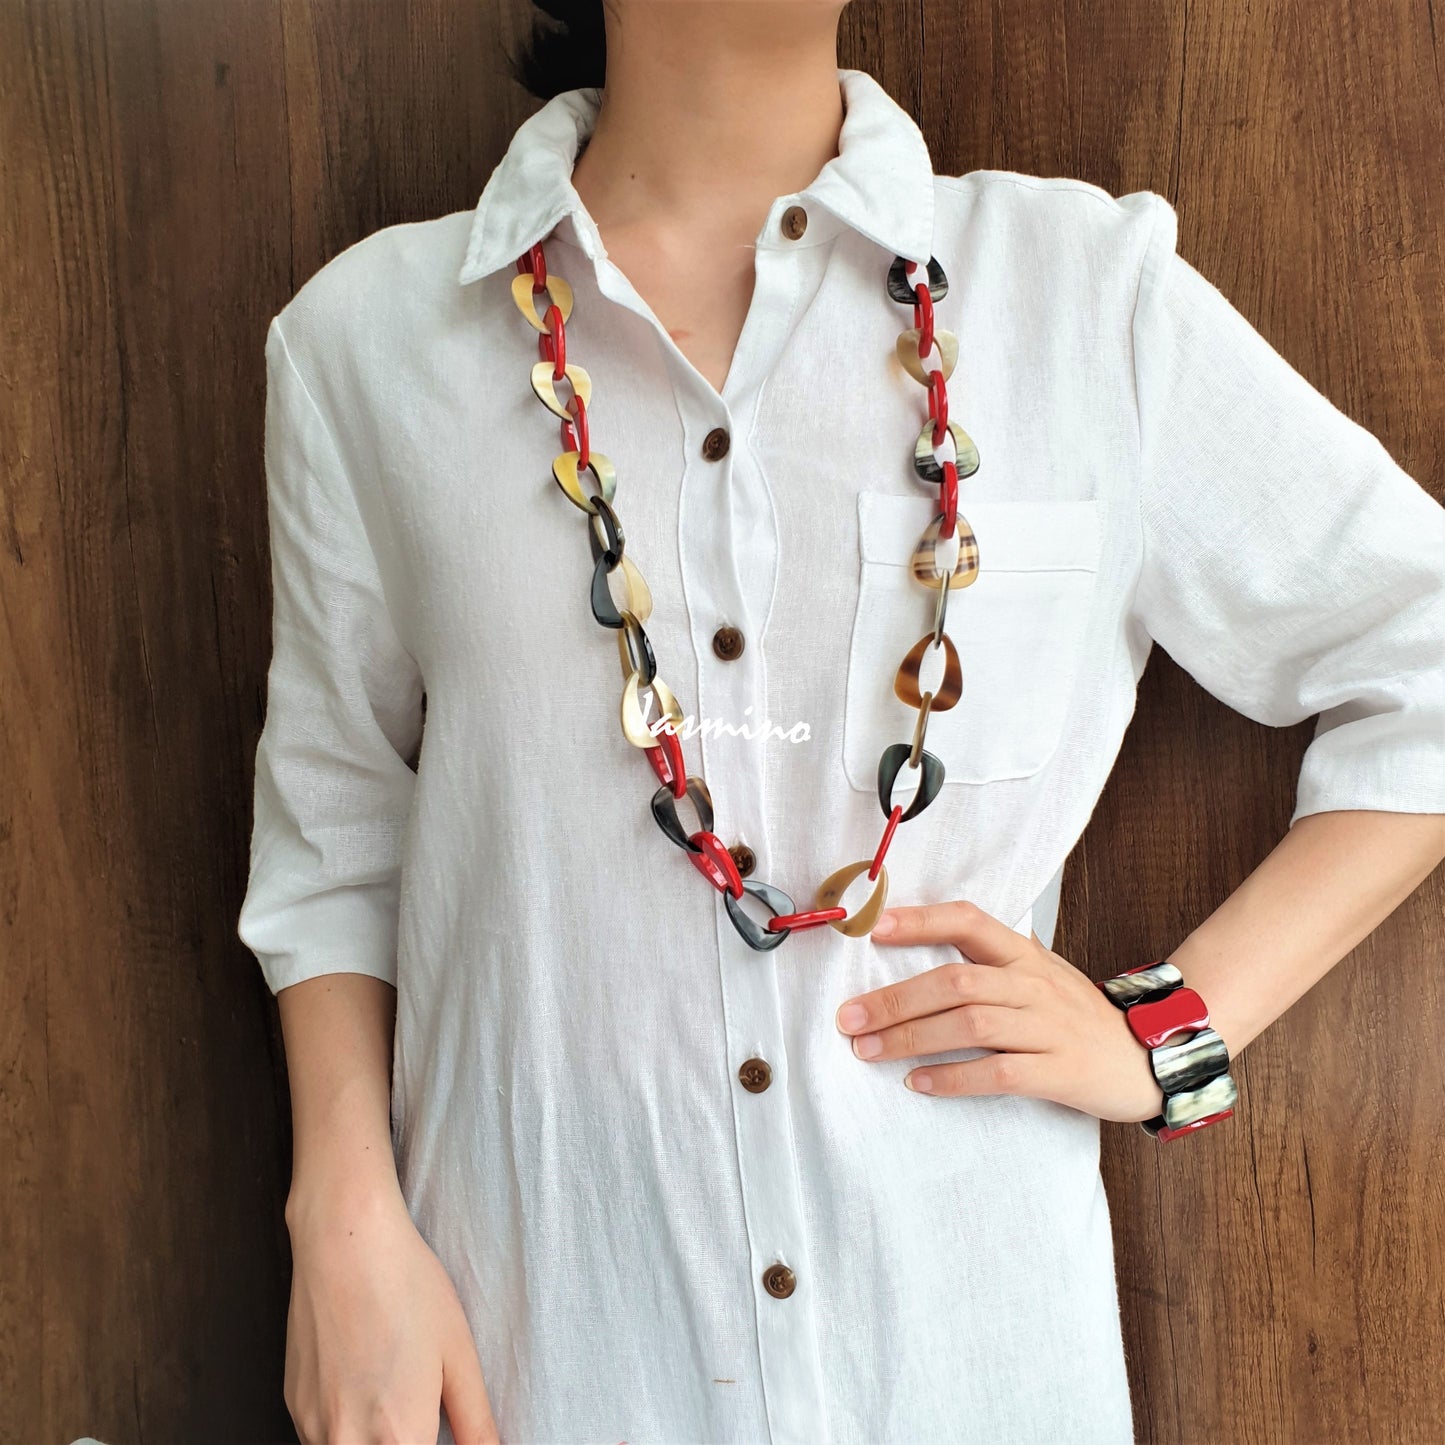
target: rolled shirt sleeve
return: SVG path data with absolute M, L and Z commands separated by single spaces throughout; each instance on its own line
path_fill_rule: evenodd
M 394 628 L 366 525 L 331 432 L 299 371 L 276 317 L 268 331 L 265 459 L 273 599 L 273 635 L 264 726 L 257 746 L 249 878 L 236 930 L 256 956 L 272 992 L 317 975 L 346 972 L 370 975 L 395 984 L 401 850 L 416 780 L 410 761 L 420 741 L 423 714 L 421 672 Z
M 1137 623 L 1206 689 L 1244 715 L 1276 727 L 1319 716 L 1301 765 L 1291 823 L 1306 814 L 1341 809 L 1445 813 L 1445 509 L 1399 466 L 1375 436 L 1340 410 L 1282 358 L 1215 286 L 1176 253 L 1177 215 L 1164 197 L 1150 194 L 1155 214 L 1141 269 L 1133 335 L 1140 428 L 1142 565 L 1132 610 Z

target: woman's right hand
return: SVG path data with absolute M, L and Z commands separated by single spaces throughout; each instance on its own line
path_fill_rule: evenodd
M 294 1259 L 287 1332 L 284 1397 L 303 1445 L 419 1445 L 437 1440 L 443 1406 L 457 1445 L 500 1445 L 469 1325 L 449 1277 L 416 1228 L 393 1175 L 315 1197 L 293 1193 L 285 1208 Z

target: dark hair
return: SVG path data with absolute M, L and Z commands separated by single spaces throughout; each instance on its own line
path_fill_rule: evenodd
M 506 57 L 512 77 L 533 95 L 545 102 L 564 90 L 605 85 L 606 59 L 604 0 L 533 0 L 535 12 L 530 31 L 519 53 L 508 53 Z

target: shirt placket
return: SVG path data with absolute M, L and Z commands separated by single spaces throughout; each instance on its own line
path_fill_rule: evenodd
M 696 668 L 693 717 L 697 731 L 684 747 L 699 749 L 720 836 L 753 879 L 771 880 L 775 864 L 766 827 L 765 756 L 769 718 L 764 632 L 777 578 L 779 543 L 776 517 L 765 475 L 748 449 L 749 432 L 764 382 L 787 344 L 806 284 L 804 268 L 819 261 L 812 248 L 835 233 L 839 222 L 818 210 L 807 248 L 788 244 L 808 218 L 806 194 L 777 198 L 758 239 L 753 296 L 721 396 L 690 363 L 622 272 L 601 262 L 597 268 L 600 291 L 652 322 L 668 355 L 683 435 L 678 547 Z M 777 951 L 757 953 L 741 940 L 720 903 L 714 915 L 725 1041 L 744 1218 L 757 1330 L 760 1367 L 771 1445 L 827 1442 L 827 1418 L 800 1178 L 789 1104 L 789 1069 L 777 976 Z M 585 213 L 575 218 L 580 232 L 597 245 Z

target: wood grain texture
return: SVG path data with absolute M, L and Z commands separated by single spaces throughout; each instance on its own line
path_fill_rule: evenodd
M 0 1441 L 249 1441 L 293 1438 L 280 1393 L 287 1281 L 285 1080 L 272 1001 L 233 928 L 245 882 L 252 759 L 263 715 L 269 605 L 261 442 L 266 321 L 329 256 L 381 226 L 470 207 L 532 101 L 507 79 L 500 46 L 522 32 L 522 0 L 5 0 L 0 6 L 0 468 Z M 1163 193 L 1180 212 L 1180 248 L 1304 375 L 1371 430 L 1434 496 L 1445 494 L 1445 138 L 1440 61 L 1429 0 L 1159 0 L 855 0 L 843 14 L 840 61 L 873 72 L 924 126 L 940 172 L 999 167 Z M 1438 874 L 1240 1060 L 1244 1108 L 1228 1126 L 1163 1150 L 1134 1129 L 1105 1128 L 1105 1158 L 1140 1439 L 1167 1445 L 1436 1442 L 1445 1406 L 1438 1362 L 1445 1345 L 1445 1165 L 1439 1140 L 1445 889 Z M 1263 729 L 1220 705 L 1156 650 L 1118 766 L 1068 867 L 1057 948 L 1096 975 L 1168 949 L 1226 896 L 1283 833 L 1309 728 Z

